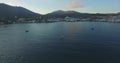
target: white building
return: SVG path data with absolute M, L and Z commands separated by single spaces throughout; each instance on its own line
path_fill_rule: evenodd
M 61 18 L 51 18 L 46 21 L 53 22 L 60 22 L 64 20 Z
M 25 18 L 20 18 L 16 21 L 19 22 L 25 22 Z
M 70 22 L 75 22 L 81 20 L 77 18 L 68 17 L 68 16 L 64 18 L 65 21 Z
M 110 16 L 108 17 L 108 21 L 113 22 L 120 22 L 120 15 L 116 16 Z

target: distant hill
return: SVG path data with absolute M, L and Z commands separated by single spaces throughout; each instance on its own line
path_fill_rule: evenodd
M 41 15 L 33 12 L 29 10 L 22 7 L 12 6 L 2 3 L 0 3 L 0 18 L 14 18 L 15 16 L 19 18 L 25 18 L 30 17 L 41 16 Z
M 57 10 L 59 11 L 55 11 L 51 13 L 46 14 L 45 16 L 50 17 L 61 17 L 62 18 L 68 16 L 74 17 L 78 17 L 81 13 L 74 11 L 67 11 Z
M 56 11 L 46 14 L 45 17 L 50 18 L 63 18 L 67 16 L 71 17 L 80 18 L 89 18 L 94 19 L 95 18 L 99 18 L 99 16 L 108 16 L 117 15 L 119 14 L 110 13 L 112 14 L 108 14 L 94 13 L 95 14 L 91 13 L 82 13 L 75 11 L 67 11 L 60 10 Z
M 76 18 L 88 19 L 92 20 L 96 19 L 100 19 L 104 17 L 115 16 L 116 16 L 120 15 L 120 11 L 119 13 L 105 13 L 107 14 L 101 13 L 82 13 L 75 11 L 67 11 L 59 10 L 57 11 L 56 11 L 49 13 L 44 16 L 47 18 L 65 18 L 67 16 L 71 17 Z

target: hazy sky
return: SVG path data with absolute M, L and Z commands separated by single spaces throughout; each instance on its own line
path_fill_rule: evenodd
M 0 0 L 0 3 L 5 3 L 15 6 L 21 6 L 33 11 L 38 13 L 45 14 L 53 11 L 60 10 L 73 10 L 86 13 L 111 13 L 120 12 L 120 0 Z

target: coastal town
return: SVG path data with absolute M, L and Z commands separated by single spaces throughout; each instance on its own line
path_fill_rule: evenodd
M 86 18 L 82 18 L 80 17 L 78 18 L 66 16 L 65 18 L 45 18 L 41 17 L 31 18 L 19 18 L 15 17 L 15 20 L 11 21 L 13 20 L 1 19 L 0 20 L 0 24 L 4 24 L 9 23 L 7 24 L 20 23 L 42 23 L 55 22 L 112 22 L 119 23 L 120 21 L 120 15 L 116 15 L 112 16 L 108 15 L 109 16 L 95 16 L 98 18 L 88 18 L 90 17 Z

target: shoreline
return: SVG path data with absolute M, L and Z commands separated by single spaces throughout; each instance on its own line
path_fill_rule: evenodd
M 101 21 L 59 21 L 62 22 L 74 22 L 72 23 L 77 22 L 91 22 L 98 23 L 96 22 L 101 23 L 120 23 L 120 22 L 113 22 L 103 21 L 99 22 Z M 31 23 L 27 22 L 29 23 L 26 22 L 24 23 L 9 23 L 12 24 L 33 24 Z M 35 24 L 44 23 L 58 23 L 56 22 L 40 22 L 38 23 Z M 8 24 L 0 24 L 1 25 L 10 25 Z

